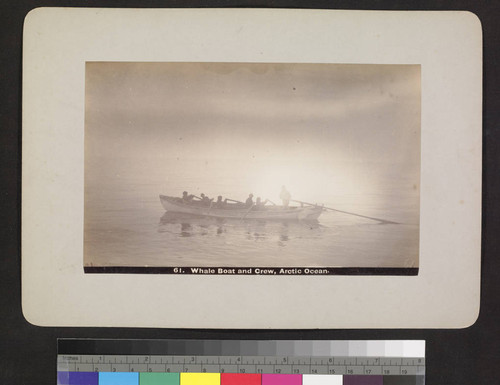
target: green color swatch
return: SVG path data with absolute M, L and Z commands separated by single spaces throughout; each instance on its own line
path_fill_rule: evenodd
M 146 372 L 144 373 L 140 373 L 139 381 L 139 385 L 180 385 L 180 377 L 179 373 L 162 373 Z

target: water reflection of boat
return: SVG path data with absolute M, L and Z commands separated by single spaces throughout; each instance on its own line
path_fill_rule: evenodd
M 215 225 L 232 224 L 241 224 L 247 222 L 248 224 L 261 225 L 277 223 L 278 224 L 280 223 L 287 226 L 293 224 L 293 220 L 292 222 L 286 220 L 278 221 L 267 221 L 263 219 L 249 219 L 243 222 L 237 218 L 221 218 L 209 217 L 201 215 L 180 213 L 168 211 L 167 210 L 160 219 L 160 224 L 164 225 L 169 224 L 178 224 L 182 223 L 204 227 Z M 306 222 L 300 227 L 312 228 L 316 228 L 320 226 L 317 220 L 304 221 Z M 296 222 L 298 226 L 300 223 Z
M 228 204 L 220 208 L 213 205 L 208 206 L 204 206 L 198 203 L 186 203 L 180 198 L 160 195 L 160 200 L 165 210 L 171 212 L 196 215 L 205 217 L 243 219 L 272 220 L 317 220 L 324 208 L 319 206 L 292 207 L 274 206 L 248 207 L 238 204 Z
M 158 231 L 161 233 L 171 233 L 181 237 L 189 237 L 198 236 L 231 234 L 233 236 L 237 233 L 251 240 L 261 241 L 278 236 L 280 242 L 285 242 L 289 241 L 291 231 L 293 237 L 302 237 L 308 235 L 310 236 L 310 232 L 320 228 L 319 222 L 316 220 L 303 221 L 275 220 L 268 221 L 260 219 L 247 219 L 243 220 L 235 218 L 217 218 L 192 214 L 179 213 L 167 211 L 160 219 L 160 226 Z
M 194 225 L 202 227 L 205 227 L 213 225 L 221 225 L 226 222 L 224 218 L 212 218 L 200 215 L 179 213 L 175 212 L 167 211 L 160 219 L 160 224 L 164 225 L 169 224 L 177 224 Z

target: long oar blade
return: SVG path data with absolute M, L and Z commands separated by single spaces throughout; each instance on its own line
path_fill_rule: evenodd
M 338 212 L 345 214 L 359 217 L 377 221 L 384 224 L 400 224 L 400 223 L 383 219 L 374 217 L 367 216 L 355 213 L 345 211 L 336 209 L 330 207 L 320 206 L 327 210 Z M 313 206 L 318 206 L 318 205 L 306 202 L 294 200 L 291 201 L 293 202 L 310 205 Z
M 324 207 L 325 209 L 342 213 L 350 215 L 368 219 L 378 221 L 384 224 L 400 224 L 400 223 L 383 219 L 379 218 L 362 215 L 350 212 L 340 210 L 327 207 Z

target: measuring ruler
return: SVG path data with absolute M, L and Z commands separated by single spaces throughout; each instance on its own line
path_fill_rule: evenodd
M 63 385 L 228 385 L 236 384 L 269 385 L 343 384 L 349 385 L 423 385 L 425 377 L 425 341 L 300 341 L 166 340 L 58 340 L 58 384 Z

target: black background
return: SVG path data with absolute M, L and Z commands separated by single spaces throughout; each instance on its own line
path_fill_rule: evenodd
M 500 308 L 499 241 L 500 227 L 499 182 L 500 178 L 498 149 L 500 124 L 500 1 L 464 0 L 365 1 L 347 0 L 342 1 L 250 0 L 220 1 L 216 0 L 132 1 L 54 1 L 0 0 L 0 94 L 0 185 L 1 189 L 0 216 L 0 384 L 56 384 L 56 339 L 60 337 L 89 338 L 150 338 L 277 339 L 425 339 L 427 344 L 427 385 L 500 384 Z M 34 326 L 26 322 L 21 311 L 21 271 L 20 267 L 21 243 L 21 136 L 22 31 L 24 18 L 31 9 L 42 6 L 107 7 L 237 7 L 393 10 L 466 10 L 474 12 L 482 22 L 484 44 L 483 139 L 483 207 L 481 309 L 478 321 L 466 330 L 296 330 L 290 331 L 143 329 L 121 328 L 45 328 Z

